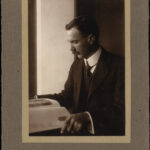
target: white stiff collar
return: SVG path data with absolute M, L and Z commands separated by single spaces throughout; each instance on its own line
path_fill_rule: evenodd
M 101 50 L 102 51 L 100 47 L 96 52 L 87 59 L 84 59 L 85 65 L 87 60 L 89 62 L 87 63 L 91 66 L 92 66 L 96 65 L 101 54 Z

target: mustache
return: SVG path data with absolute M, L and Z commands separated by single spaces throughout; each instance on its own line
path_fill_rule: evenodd
M 74 48 L 72 48 L 70 49 L 72 53 L 77 55 L 78 54 L 80 53 Z

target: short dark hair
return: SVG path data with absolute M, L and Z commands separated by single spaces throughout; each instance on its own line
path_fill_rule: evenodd
M 80 16 L 75 18 L 65 26 L 66 30 L 69 30 L 74 27 L 78 29 L 83 36 L 89 36 L 87 35 L 91 34 L 95 35 L 96 41 L 97 43 L 99 36 L 99 28 L 95 20 L 92 18 L 88 16 Z

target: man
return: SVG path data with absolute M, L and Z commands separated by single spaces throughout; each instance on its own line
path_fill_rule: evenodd
M 118 56 L 111 54 L 103 49 L 99 44 L 99 32 L 97 24 L 90 18 L 83 16 L 81 16 L 74 19 L 68 24 L 66 26 L 68 40 L 71 46 L 71 51 L 78 57 L 73 63 L 70 70 L 64 89 L 61 93 L 57 94 L 51 94 L 40 96 L 38 97 L 45 97 L 55 99 L 59 101 L 61 105 L 65 106 L 72 114 L 70 118 L 66 121 L 65 125 L 61 130 L 61 134 L 88 135 L 125 135 L 125 116 L 124 87 L 124 61 Z

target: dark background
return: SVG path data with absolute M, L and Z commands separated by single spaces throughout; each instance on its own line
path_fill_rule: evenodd
M 87 15 L 92 16 L 96 20 L 99 25 L 100 35 L 100 42 L 104 48 L 113 53 L 115 53 L 124 56 L 125 34 L 124 36 L 125 31 L 124 18 L 124 0 L 76 0 L 76 11 L 75 15 L 78 16 L 83 15 Z

